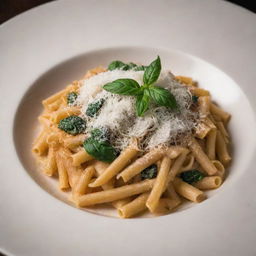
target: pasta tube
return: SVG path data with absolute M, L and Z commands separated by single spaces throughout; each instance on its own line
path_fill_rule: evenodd
M 126 204 L 118 209 L 118 213 L 121 218 L 128 218 L 133 216 L 147 209 L 146 204 L 147 199 L 149 195 L 149 193 L 147 192 L 142 194 L 132 201 L 130 203 Z
M 195 202 L 199 203 L 199 202 L 203 201 L 206 197 L 204 193 L 200 190 L 193 186 L 185 182 L 184 182 L 179 178 L 175 178 L 173 182 L 175 189 L 177 192 L 179 194 L 189 200 Z
M 201 148 L 200 146 L 194 138 L 190 141 L 189 147 L 193 153 L 196 159 L 206 172 L 210 175 L 214 175 L 217 171 L 216 167 L 214 166 L 208 157 Z
M 216 189 L 217 188 L 221 185 L 222 181 L 222 178 L 219 176 L 212 176 L 208 177 L 205 177 L 201 180 L 195 183 L 195 187 L 202 190 Z
M 94 167 L 90 166 L 83 171 L 74 188 L 73 192 L 73 196 L 76 201 L 76 199 L 77 197 L 86 193 L 88 188 L 88 185 L 95 172 L 95 171 Z
M 169 171 L 170 171 L 171 161 L 168 157 L 164 157 L 161 164 L 160 169 L 155 182 L 152 190 L 146 203 L 146 205 L 151 212 L 154 212 L 157 207 L 159 200 L 166 187 L 166 184 Z
M 132 144 L 127 147 L 127 148 L 123 150 L 119 157 L 114 160 L 108 167 L 95 181 L 95 182 L 90 184 L 89 186 L 91 187 L 95 187 L 100 186 L 106 183 L 124 168 L 131 160 L 131 159 L 137 155 L 139 151 L 137 147 L 132 142 Z
M 158 148 L 151 151 L 140 158 L 138 159 L 133 163 L 121 172 L 117 177 L 118 178 L 120 178 L 121 177 L 124 181 L 125 182 L 129 181 L 132 178 L 146 168 L 155 163 L 160 159 L 162 158 L 165 153 L 164 149 Z
M 227 166 L 231 160 L 231 158 L 228 152 L 227 145 L 225 142 L 223 137 L 220 131 L 217 131 L 216 143 L 216 147 L 217 155 L 219 159 L 224 166 Z
M 82 163 L 95 159 L 90 155 L 83 149 L 80 150 L 80 151 L 72 155 L 73 162 L 74 166 L 80 166 Z
M 130 196 L 138 194 L 143 193 L 152 189 L 155 179 L 150 179 L 152 180 L 147 180 L 134 184 L 123 186 L 121 187 L 108 190 L 84 195 L 78 198 L 78 205 L 81 207 L 98 204 L 103 203 L 112 202 L 121 199 L 126 198 Z
M 210 110 L 213 115 L 218 117 L 225 123 L 226 123 L 230 120 L 231 116 L 230 114 L 226 112 L 216 105 L 212 103 L 210 105 Z

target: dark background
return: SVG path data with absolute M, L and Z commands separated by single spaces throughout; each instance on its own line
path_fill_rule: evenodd
M 47 2 L 51 2 L 53 0 L 0 0 L 0 24 L 20 13 L 21 13 L 31 8 L 42 4 Z M 244 7 L 250 10 L 255 13 L 256 13 L 256 6 L 255 1 L 251 0 L 250 1 L 246 0 L 231 0 L 228 2 L 232 2 Z
M 53 1 L 51 0 L 0 0 L 0 24 L 1 24 L 11 18 L 25 11 L 42 4 Z M 252 1 L 232 0 L 228 1 L 239 5 L 255 13 L 256 13 L 256 6 L 255 1 L 251 0 Z M 0 256 L 5 256 L 1 253 L 0 251 Z

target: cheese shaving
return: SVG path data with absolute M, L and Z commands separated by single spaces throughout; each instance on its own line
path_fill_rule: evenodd
M 188 88 L 174 79 L 174 75 L 169 71 L 162 71 L 158 80 L 155 85 L 169 90 L 174 96 L 179 106 L 178 110 L 174 111 L 166 108 L 157 106 L 152 102 L 144 117 L 140 117 L 136 116 L 135 105 L 135 96 L 130 96 L 116 95 L 101 89 L 105 84 L 121 78 L 130 78 L 135 80 L 141 85 L 143 82 L 143 71 L 132 71 L 115 70 L 101 73 L 85 80 L 80 90 L 80 93 L 76 103 L 81 107 L 82 115 L 80 116 L 87 121 L 87 133 L 96 128 L 101 128 L 108 129 L 110 133 L 110 142 L 116 149 L 123 150 L 127 145 L 132 137 L 137 137 L 140 142 L 140 146 L 142 150 L 149 150 L 163 144 L 168 146 L 172 144 L 180 144 L 186 137 L 190 135 L 198 120 L 198 113 L 191 110 L 192 98 Z M 85 114 L 89 103 L 103 98 L 105 100 L 103 105 L 95 117 L 89 117 Z

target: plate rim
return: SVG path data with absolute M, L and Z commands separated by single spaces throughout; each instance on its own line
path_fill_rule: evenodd
M 57 2 L 49 2 L 51 3 L 47 3 L 41 6 L 33 8 L 32 10 L 25 13 L 19 15 L 8 21 L 4 23 L 0 26 L 0 35 L 1 33 L 1 27 L 2 29 L 3 25 L 5 26 L 9 26 L 8 24 L 12 23 L 11 22 L 15 23 L 18 17 L 18 19 L 23 19 L 23 16 L 27 15 L 27 13 L 34 11 L 37 9 L 38 10 L 43 7 L 46 8 L 47 8 L 46 5 L 48 5 L 48 6 L 52 4 L 53 3 L 59 3 Z M 135 220 L 129 220 L 125 223 L 129 222 L 129 223 Z M 244 9 L 249 12 L 250 12 L 250 11 L 244 8 L 241 9 Z M 6 251 L 8 254 L 12 255 L 11 253 Z M 17 166 L 17 167 L 21 165 L 20 162 Z M 156 220 L 156 222 L 160 222 L 160 220 Z M 195 56 L 198 57 L 201 59 L 200 56 Z M 204 60 L 202 61 L 208 61 L 206 60 L 202 59 Z M 1 249 L 4 253 L 4 249 L 3 251 L 1 247 Z M 255 111 L 255 108 L 252 109 Z M 190 55 L 194 57 L 192 54 Z M 35 185 L 36 186 L 37 186 L 36 182 Z M 162 218 L 164 217 L 160 217 L 160 219 Z M 28 178 L 30 179 L 29 175 Z M 150 47 L 150 46 L 151 45 L 147 46 Z M 68 208 L 70 207 L 68 206 L 67 206 Z M 134 221 L 137 222 L 137 220 Z M 232 76 L 231 77 L 232 79 Z

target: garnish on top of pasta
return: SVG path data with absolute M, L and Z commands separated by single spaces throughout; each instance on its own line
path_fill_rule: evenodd
M 156 215 L 169 213 L 177 208 L 186 199 L 190 201 L 199 203 L 206 198 L 205 190 L 218 188 L 222 184 L 225 177 L 225 170 L 231 160 L 228 150 L 230 139 L 227 126 L 231 116 L 211 101 L 211 97 L 209 91 L 199 88 L 197 83 L 188 77 L 173 75 L 170 71 L 161 69 L 161 61 L 159 57 L 147 66 L 119 61 L 112 61 L 107 68 L 99 67 L 88 71 L 82 80 L 76 81 L 61 91 L 42 101 L 45 111 L 38 117 L 43 129 L 33 145 L 33 150 L 45 174 L 49 176 L 57 176 L 59 181 L 59 188 L 66 191 L 70 190 L 72 195 L 70 199 L 77 207 L 84 207 L 98 204 L 109 203 L 116 208 L 120 217 L 127 218 L 137 215 L 147 210 Z

